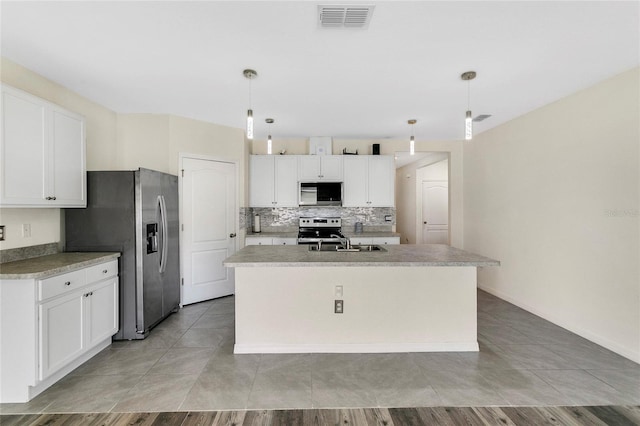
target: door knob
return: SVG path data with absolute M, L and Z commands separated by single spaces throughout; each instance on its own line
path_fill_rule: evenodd
M 236 237 L 236 233 L 232 233 L 228 236 L 231 238 L 235 238 Z
M 424 220 L 423 224 L 427 224 L 426 220 L 425 222 Z

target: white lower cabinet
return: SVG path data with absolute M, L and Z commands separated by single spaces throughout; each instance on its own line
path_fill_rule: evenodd
M 112 336 L 118 331 L 118 317 L 117 313 L 118 289 L 118 279 L 112 279 L 91 288 L 86 296 L 84 296 L 85 306 L 85 339 L 87 347 L 91 347 Z
M 274 237 L 272 240 L 272 245 L 297 245 L 297 238 L 285 238 L 277 237 L 279 238 Z
M 84 339 L 84 321 L 85 299 L 83 295 L 73 291 L 72 294 L 59 297 L 53 300 L 39 305 L 39 327 L 40 331 L 39 352 L 39 380 L 45 379 L 81 354 L 85 350 Z
M 364 237 L 354 236 L 350 238 L 351 244 L 362 245 L 374 244 L 377 245 L 387 245 L 400 244 L 400 237 Z
M 250 236 L 245 238 L 245 246 L 254 245 L 297 245 L 297 238 L 293 237 L 260 237 Z
M 118 260 L 112 260 L 78 270 L 42 279 L 23 279 L 1 280 L 0 285 L 0 369 L 2 376 L 0 383 L 0 403 L 27 402 L 110 344 L 111 338 L 118 330 Z

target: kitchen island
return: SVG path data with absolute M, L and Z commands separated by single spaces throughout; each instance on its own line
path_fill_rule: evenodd
M 225 266 L 235 268 L 236 286 L 236 332 L 235 353 L 355 353 L 453 351 L 478 351 L 476 284 L 477 267 L 499 266 L 498 261 L 444 245 L 389 245 L 376 252 L 312 252 L 307 245 L 293 246 L 247 246 L 224 261 Z

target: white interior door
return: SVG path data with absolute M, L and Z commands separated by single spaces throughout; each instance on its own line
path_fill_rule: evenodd
M 449 232 L 448 219 L 449 215 L 448 200 L 448 182 L 444 181 L 422 181 L 422 228 L 423 236 L 422 241 L 426 244 L 449 244 Z
M 231 163 L 184 157 L 181 162 L 183 172 L 181 190 L 182 222 L 181 263 L 183 282 L 181 300 L 183 305 L 234 294 L 234 269 L 224 267 L 222 262 L 236 251 L 236 165 Z

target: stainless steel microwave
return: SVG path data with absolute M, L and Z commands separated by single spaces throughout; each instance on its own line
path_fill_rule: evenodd
M 299 185 L 299 206 L 342 206 L 342 182 L 301 182 Z

